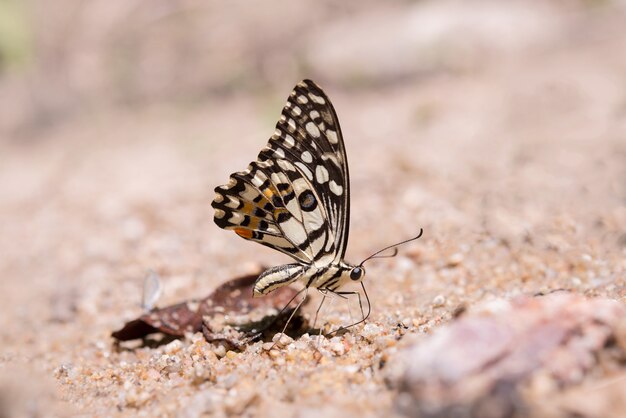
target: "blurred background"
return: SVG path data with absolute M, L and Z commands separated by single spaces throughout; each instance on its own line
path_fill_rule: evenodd
M 512 293 L 573 285 L 561 259 L 570 252 L 605 257 L 598 265 L 584 258 L 598 273 L 577 277 L 576 286 L 609 286 L 623 274 L 626 239 L 626 2 L 617 0 L 503 1 L 267 1 L 262 3 L 182 0 L 78 1 L 1 0 L 0 5 L 0 277 L 0 343 L 3 363 L 18 358 L 38 359 L 29 367 L 50 371 L 98 338 L 106 340 L 109 332 L 138 311 L 143 276 L 150 267 L 164 277 L 164 304 L 204 294 L 226 278 L 285 260 L 280 256 L 212 225 L 212 189 L 253 160 L 270 135 L 291 88 L 304 77 L 317 81 L 332 99 L 343 128 L 352 177 L 352 236 L 348 254 L 352 261 L 425 228 L 424 253 L 395 261 L 399 271 L 425 286 L 414 292 L 429 300 L 446 289 L 439 268 L 469 258 L 475 265 L 468 279 L 477 296 L 496 290 L 503 279 Z M 537 250 L 516 266 L 483 253 L 527 245 Z M 393 297 L 393 289 L 381 293 L 383 284 L 372 279 L 373 293 Z M 394 290 L 406 294 L 402 281 Z
M 45 2 L 4 0 L 0 10 L 0 62 L 2 95 L 1 124 L 4 136 L 31 139 L 41 135 L 41 131 L 105 113 L 139 112 L 151 106 L 168 106 L 189 111 L 200 106 L 216 106 L 239 95 L 283 96 L 285 88 L 306 75 L 335 90 L 384 91 L 448 77 L 469 79 L 496 68 L 543 67 L 565 57 L 566 51 L 576 54 L 596 52 L 586 64 L 590 67 L 617 66 L 621 57 L 614 48 L 622 41 L 623 1 L 591 1 L 469 2 L 405 1 L 383 6 L 375 2 L 306 2 L 295 5 L 288 2 L 270 2 L 262 8 L 251 7 L 245 2 L 231 2 L 226 8 L 222 2 L 168 1 L 133 1 L 115 4 L 102 0 L 82 1 L 62 0 L 52 9 Z M 553 81 L 567 87 L 568 79 L 581 77 L 580 71 L 563 70 Z

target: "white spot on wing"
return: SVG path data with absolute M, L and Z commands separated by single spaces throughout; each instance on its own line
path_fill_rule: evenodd
M 240 192 L 240 197 L 242 197 L 244 201 L 245 200 L 250 201 L 254 200 L 259 194 L 253 187 L 248 184 L 244 182 L 244 191 Z
M 328 171 L 324 166 L 320 165 L 319 164 L 316 168 L 316 179 L 318 183 L 322 184 L 328 181 L 329 179 L 329 175 Z
M 260 172 L 257 172 L 252 178 L 252 182 L 255 186 L 260 187 L 263 183 L 266 180 L 260 176 Z
M 326 136 L 330 143 L 335 144 L 339 143 L 338 142 L 338 138 L 336 132 L 330 129 L 329 128 L 326 132 Z
M 289 238 L 293 242 L 298 245 L 306 241 L 307 236 L 305 231 L 302 225 L 295 218 L 291 217 L 286 221 L 280 224 L 281 229 L 284 231 L 285 236 Z
M 324 225 L 324 219 L 321 210 L 319 207 L 314 210 L 315 211 L 309 212 L 304 215 L 306 228 L 310 230 L 316 230 Z M 321 244 L 320 247 L 321 249 Z
M 343 188 L 342 186 L 337 184 L 334 180 L 331 180 L 329 184 L 329 187 L 332 192 L 338 196 L 341 196 L 343 193 Z
M 239 206 L 239 200 L 232 197 L 233 196 L 228 196 L 228 201 L 225 205 L 225 206 L 230 208 L 235 209 Z
M 295 146 L 295 141 L 293 137 L 289 135 L 286 135 L 285 138 L 285 145 L 289 148 L 293 148 L 291 147 Z
M 295 164 L 301 171 L 309 180 L 313 180 L 313 175 L 311 171 L 307 166 L 300 162 L 296 162 Z
M 312 160 L 312 156 L 309 151 L 304 151 L 301 155 L 302 160 L 307 163 L 311 163 L 313 159 Z
M 232 214 L 229 220 L 228 221 L 233 224 L 238 225 L 242 222 L 244 217 L 241 213 L 237 212 L 232 212 Z
M 308 99 L 307 97 L 303 95 L 299 95 L 297 99 L 298 102 L 302 104 L 304 104 L 308 103 Z
M 340 164 L 338 159 L 336 155 L 332 153 L 325 153 L 321 156 L 324 161 L 328 161 L 329 160 L 338 167 L 340 167 Z
M 280 172 L 275 172 L 271 174 L 271 179 L 273 183 L 277 185 L 282 184 L 289 184 L 289 182 L 288 178 L 284 173 Z
M 214 213 L 214 217 L 218 219 L 220 219 L 224 217 L 225 213 L 223 210 L 219 209 L 215 209 Z
M 320 104 L 322 104 L 322 105 L 326 103 L 324 99 L 325 98 L 323 98 L 312 93 L 309 93 L 309 96 L 313 102 Z
M 308 122 L 305 127 L 308 133 L 314 137 L 317 138 L 320 136 L 320 132 L 317 126 L 312 122 Z
M 294 169 L 293 165 L 286 160 L 285 159 L 281 159 L 277 161 L 278 166 L 283 170 L 286 171 L 294 171 Z
M 275 156 L 278 156 L 280 158 L 285 158 L 285 153 L 283 149 L 281 148 L 277 148 L 274 152 Z

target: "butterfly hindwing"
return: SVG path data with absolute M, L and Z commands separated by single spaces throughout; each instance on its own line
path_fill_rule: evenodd
M 346 249 L 349 223 L 349 181 L 346 154 L 338 121 L 330 100 L 316 84 L 307 79 L 298 84 L 292 92 L 277 124 L 276 129 L 265 148 L 259 153 L 257 161 L 252 162 L 247 170 L 232 174 L 228 184 L 215 188 L 216 196 L 212 205 L 215 209 L 215 223 L 225 229 L 233 229 L 238 235 L 284 252 L 302 263 L 324 265 L 342 259 Z
M 281 217 L 280 212 L 286 211 L 282 208 L 278 208 L 266 197 L 269 193 L 264 194 L 251 182 L 250 173 L 246 171 L 232 174 L 228 184 L 215 188 L 216 196 L 213 201 L 212 205 L 215 210 L 214 222 L 223 229 L 232 229 L 243 238 L 255 241 L 267 246 L 278 250 L 303 262 L 310 262 L 309 258 L 284 236 L 283 232 L 279 229 L 275 217 L 278 212 L 278 221 Z

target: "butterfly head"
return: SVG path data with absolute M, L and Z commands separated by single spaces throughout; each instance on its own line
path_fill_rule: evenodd
M 362 265 L 358 265 L 353 267 L 350 272 L 350 279 L 353 281 L 357 282 L 362 280 L 365 275 L 365 270 Z

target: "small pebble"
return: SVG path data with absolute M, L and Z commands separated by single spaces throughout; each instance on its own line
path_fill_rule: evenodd
M 164 351 L 168 354 L 174 354 L 180 352 L 183 347 L 183 343 L 179 340 L 175 340 L 166 345 Z
M 346 350 L 345 346 L 344 345 L 341 341 L 331 341 L 328 347 L 329 350 L 334 354 L 338 356 L 345 354 Z
M 212 379 L 213 375 L 212 370 L 209 366 L 199 363 L 193 365 L 192 382 L 195 386 L 203 383 Z
M 271 349 L 270 351 L 269 349 L 269 354 L 272 358 L 276 358 L 280 356 L 280 351 L 276 349 Z
M 224 346 L 222 345 L 220 345 L 216 347 L 213 352 L 219 358 L 221 358 L 225 356 L 226 354 L 226 350 Z
M 443 295 L 439 294 L 433 299 L 432 303 L 434 307 L 440 307 L 444 306 L 446 302 L 446 298 Z
M 364 326 L 362 331 L 361 334 L 365 339 L 371 342 L 379 335 L 381 334 L 382 329 L 378 325 L 370 323 L 369 323 Z
M 273 336 L 272 341 L 279 347 L 285 347 L 290 344 L 294 341 L 292 338 L 285 334 L 279 333 L 278 333 Z
M 156 381 L 160 379 L 161 377 L 161 375 L 157 370 L 153 369 L 149 369 L 147 372 L 146 377 L 151 380 Z
M 462 263 L 464 259 L 463 253 L 457 252 L 448 257 L 447 262 L 447 266 L 450 267 L 456 267 Z
M 166 359 L 167 364 L 166 365 L 162 370 L 167 373 L 176 373 L 180 372 L 182 367 L 182 363 L 180 357 L 174 355 L 170 356 L 163 356 L 168 358 Z

